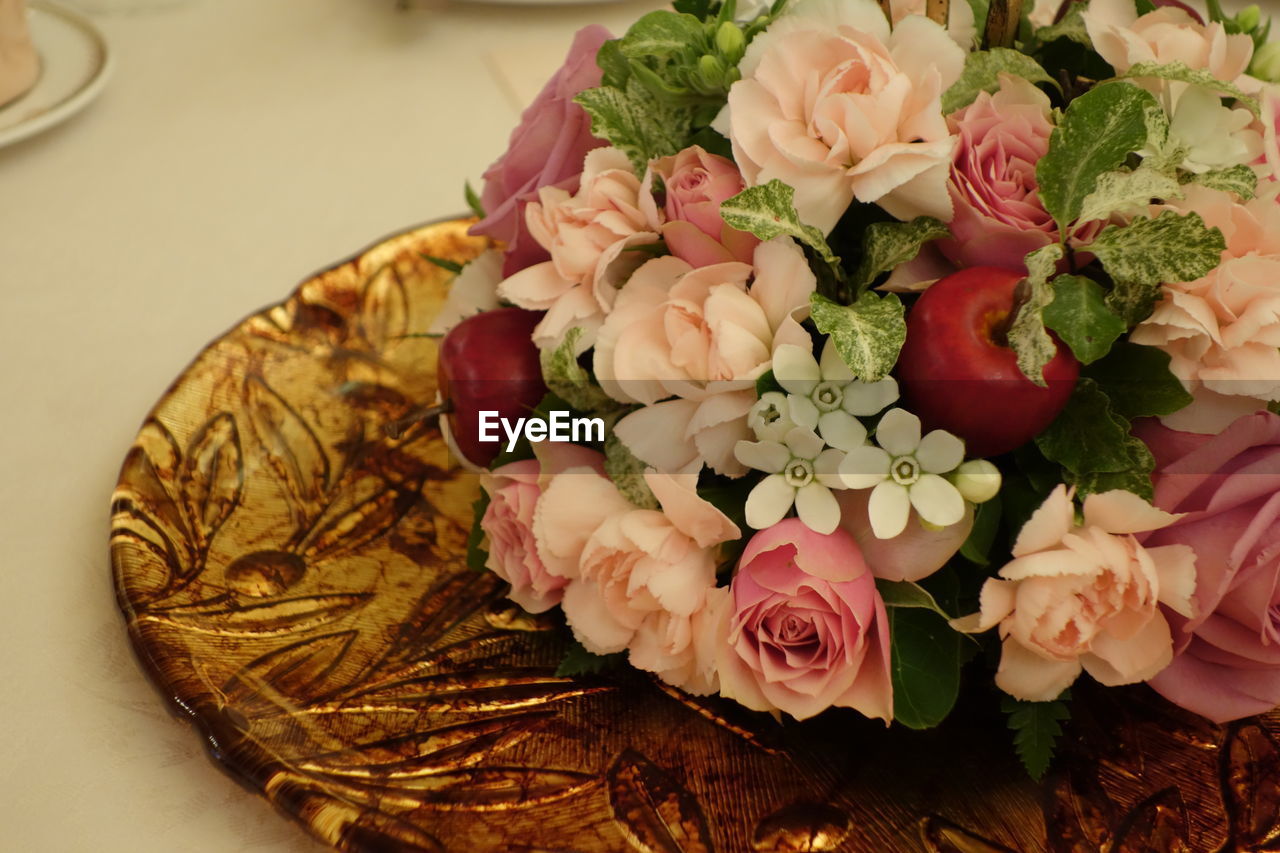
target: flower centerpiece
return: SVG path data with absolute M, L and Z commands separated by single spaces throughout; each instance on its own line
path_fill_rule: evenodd
M 510 583 L 510 599 L 532 613 L 558 612 L 573 637 L 561 673 L 579 674 L 626 662 L 679 689 L 802 720 L 836 707 L 917 729 L 937 726 L 955 704 L 962 680 L 1003 690 L 1022 759 L 1039 776 L 1078 678 L 1113 686 L 1145 682 L 1169 700 L 1220 723 L 1280 705 L 1280 366 L 1280 55 L 1256 6 L 1230 17 L 1215 3 L 1203 14 L 1175 0 L 1053 0 L 1022 11 L 1016 1 L 676 0 L 673 9 L 645 14 L 621 37 L 585 28 L 470 200 L 494 249 L 460 271 L 438 329 L 447 429 L 463 463 L 483 470 L 468 560 Z

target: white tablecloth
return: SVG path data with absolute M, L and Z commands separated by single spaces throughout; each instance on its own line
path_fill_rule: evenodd
M 617 31 L 657 2 L 564 6 L 441 4 L 398 11 L 394 0 L 193 0 L 172 8 L 94 18 L 114 49 L 118 67 L 98 102 L 66 124 L 0 152 L 0 623 L 0 849 L 27 853 L 318 850 L 305 834 L 227 778 L 206 759 L 194 730 L 172 717 L 135 665 L 113 597 L 107 553 L 108 499 L 122 459 L 149 407 L 202 346 L 253 310 L 281 298 L 306 275 L 404 226 L 464 210 L 462 191 L 503 148 L 519 109 L 555 67 L 578 26 L 597 20 Z

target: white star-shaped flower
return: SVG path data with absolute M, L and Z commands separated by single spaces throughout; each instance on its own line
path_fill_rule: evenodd
M 782 520 L 794 505 L 801 521 L 816 533 L 829 534 L 835 530 L 840 520 L 840 506 L 829 490 L 845 488 L 838 471 L 845 454 L 841 450 L 830 448 L 811 428 L 793 427 L 782 442 L 767 440 L 755 442 L 739 441 L 735 448 L 735 457 L 744 465 L 768 473 L 752 490 L 745 505 L 746 524 L 757 530 L 768 528 Z
M 964 455 L 964 442 L 946 431 L 934 430 L 921 437 L 921 422 L 917 416 L 897 407 L 884 414 L 874 436 L 879 447 L 868 444 L 851 450 L 840 465 L 839 474 L 846 487 L 854 489 L 873 488 L 868 505 L 868 512 L 873 532 L 877 538 L 891 539 L 905 530 L 912 506 L 924 522 L 939 527 L 946 527 L 963 520 L 966 502 L 958 489 L 943 476 L 961 465 Z
M 789 415 L 795 424 L 815 430 L 830 446 L 847 451 L 866 444 L 866 430 L 856 416 L 870 416 L 878 413 L 899 398 L 897 382 L 890 376 L 873 383 L 858 381 L 839 355 L 829 339 L 822 351 L 820 363 L 807 349 L 789 344 L 778 347 L 773 357 L 773 370 L 776 381 L 788 392 Z

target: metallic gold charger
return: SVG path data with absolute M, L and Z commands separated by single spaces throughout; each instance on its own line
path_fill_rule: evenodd
M 139 660 L 174 712 L 190 719 L 218 764 L 323 841 L 348 851 L 522 851 L 528 853 L 806 851 L 1280 851 L 1280 716 L 1217 727 L 1177 710 L 1144 688 L 1077 691 L 1076 712 L 1049 780 L 1037 786 L 1016 766 L 994 695 L 981 684 L 940 729 L 924 733 L 889 729 L 841 711 L 787 726 L 727 702 L 691 698 L 633 671 L 590 680 L 555 677 L 564 639 L 549 620 L 525 615 L 504 601 L 496 577 L 466 569 L 464 554 L 477 478 L 454 469 L 437 430 L 422 424 L 393 440 L 381 427 L 434 397 L 436 340 L 420 336 L 443 303 L 451 276 L 424 256 L 466 261 L 486 248 L 458 219 L 397 235 L 306 281 L 284 302 L 253 315 L 204 350 L 156 405 L 126 458 L 112 504 L 111 555 L 119 601 Z

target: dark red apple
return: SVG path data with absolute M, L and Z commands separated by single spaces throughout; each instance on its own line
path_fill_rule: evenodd
M 497 417 L 513 421 L 527 417 L 547 392 L 542 376 L 538 350 L 532 340 L 533 329 L 542 318 L 542 313 L 515 308 L 501 308 L 471 316 L 450 330 L 441 343 L 438 356 L 438 381 L 441 395 L 448 405 L 448 424 L 456 449 L 474 464 L 487 467 L 506 443 L 505 435 L 498 442 L 481 442 L 479 436 L 479 416 L 482 411 L 498 412 Z
M 964 439 L 968 456 L 993 456 L 1019 447 L 1044 430 L 1068 402 L 1079 373 L 1079 364 L 1066 346 L 1053 337 L 1058 352 L 1043 370 L 1048 387 L 1037 386 L 1022 374 L 1005 336 L 1021 273 L 993 267 L 975 267 L 947 276 L 928 288 L 911 309 L 907 319 L 907 337 L 896 370 L 907 408 L 918 415 L 927 429 L 944 429 Z

